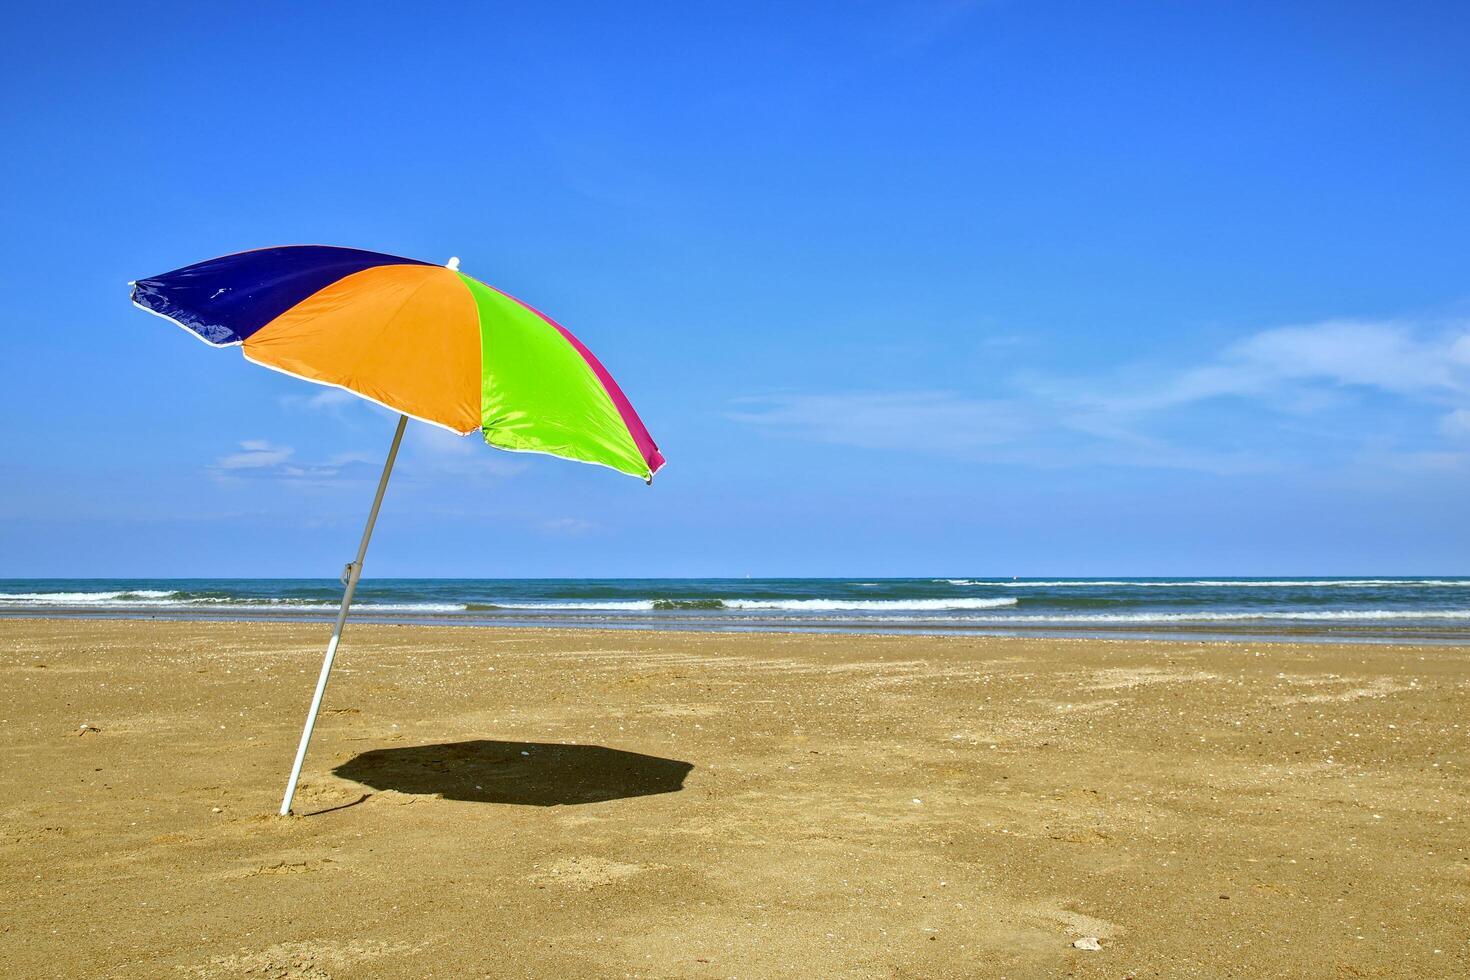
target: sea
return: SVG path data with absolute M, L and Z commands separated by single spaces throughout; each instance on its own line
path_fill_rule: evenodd
M 401 579 L 363 579 L 351 610 L 354 620 L 409 624 L 724 631 L 864 632 L 938 634 L 1235 638 L 1470 644 L 1470 577 L 1102 578 L 993 578 L 980 576 L 916 578 Z M 0 579 L 0 616 L 101 617 L 219 620 L 326 621 L 335 618 L 343 587 L 333 579 L 189 579 Z

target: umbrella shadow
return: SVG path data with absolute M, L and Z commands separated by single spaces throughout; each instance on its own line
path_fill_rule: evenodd
M 595 745 L 474 740 L 459 742 L 370 750 L 334 768 L 334 774 L 378 790 L 391 790 L 411 794 L 438 795 L 451 800 L 536 806 L 583 804 L 680 791 L 686 775 L 694 768 L 690 763 Z

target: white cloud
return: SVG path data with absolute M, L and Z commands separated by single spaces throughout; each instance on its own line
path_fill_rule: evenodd
M 1470 335 L 1422 336 L 1404 324 L 1345 321 L 1332 321 L 1315 325 L 1280 328 L 1259 333 L 1226 352 L 1226 360 L 1280 379 L 1318 379 L 1341 385 L 1358 385 L 1398 392 L 1414 392 L 1437 388 L 1462 390 L 1469 379 L 1457 371 L 1450 355 L 1456 346 Z
M 1419 421 L 1416 437 L 1410 423 L 1424 415 L 1440 415 L 1438 434 L 1453 437 L 1470 436 L 1470 329 L 1463 324 L 1432 327 L 1397 322 L 1337 320 L 1259 331 L 1225 347 L 1202 363 L 1175 368 L 1125 363 L 1084 378 L 1013 378 L 1015 394 L 1004 398 L 975 398 L 954 390 L 782 394 L 742 400 L 728 417 L 788 437 L 875 449 L 905 450 L 1046 467 L 1105 463 L 1230 471 L 1268 466 L 1288 438 L 1324 444 L 1367 437 L 1375 427 L 1395 438 L 1414 437 L 1420 443 L 1403 448 L 1403 454 L 1434 454 L 1432 422 Z M 1230 411 L 1258 413 L 1248 422 L 1220 424 L 1207 404 L 1215 401 Z M 1333 425 L 1329 421 L 1367 404 L 1383 410 L 1377 414 L 1360 412 L 1353 424 Z M 1290 419 L 1327 419 L 1313 432 Z M 1196 424 L 1188 437 L 1192 419 L 1214 418 L 1214 425 Z M 1152 433 L 1162 429 L 1177 433 L 1169 440 Z
M 858 448 L 915 452 L 975 461 L 1053 468 L 1083 465 L 1121 465 L 1231 472 L 1262 468 L 1260 462 L 1246 453 L 1174 446 L 1099 415 L 1069 417 L 1062 407 L 1024 400 L 968 399 L 947 390 L 876 393 L 852 393 L 815 396 L 786 395 L 741 400 L 754 408 L 727 414 L 730 419 L 764 427 L 774 435 Z
M 424 473 L 466 477 L 508 477 L 524 471 L 529 466 L 524 456 L 510 453 L 490 447 L 478 432 L 460 435 L 439 427 L 411 421 L 405 439 L 405 452 L 412 460 L 412 467 Z
M 1417 330 L 1403 323 L 1338 320 L 1264 330 L 1231 345 L 1205 364 L 1134 381 L 1128 394 L 1118 394 L 1116 380 L 1099 389 L 1095 381 L 1076 388 L 1083 402 L 1120 412 L 1146 412 L 1219 397 L 1263 397 L 1282 392 L 1299 396 L 1313 386 L 1366 388 L 1408 396 L 1447 397 L 1470 394 L 1470 330 L 1462 326 L 1440 331 Z
M 295 451 L 290 447 L 278 446 L 264 440 L 246 440 L 239 443 L 240 451 L 221 457 L 214 462 L 213 468 L 220 470 L 248 470 L 275 467 L 285 462 Z
M 1459 408 L 1443 416 L 1440 420 L 1440 429 L 1446 436 L 1459 439 L 1470 439 L 1470 408 Z
M 281 397 L 280 401 L 283 407 L 338 414 L 344 409 L 360 404 L 371 404 L 345 389 L 324 387 L 308 395 L 287 395 Z
M 483 440 L 473 435 L 461 435 L 436 426 L 411 422 L 408 432 L 409 444 L 417 451 L 427 456 L 458 459 L 473 456 L 477 450 L 484 448 Z
M 781 395 L 743 400 L 753 408 L 728 414 L 731 419 L 772 428 L 810 440 L 880 449 L 913 449 L 943 452 L 956 452 L 1013 442 L 1029 428 L 1023 408 L 1012 402 L 968 398 L 949 391 L 907 391 L 903 392 L 863 392 L 820 395 Z
M 245 479 L 277 479 L 301 484 L 331 482 L 341 478 L 364 477 L 375 471 L 376 467 L 367 453 L 339 453 L 322 462 L 295 462 L 295 448 L 275 444 L 267 440 L 254 439 L 239 442 L 239 451 L 218 458 L 207 468 L 216 479 L 227 482 Z
M 460 435 L 438 426 L 411 419 L 406 429 L 394 481 L 398 483 L 420 477 L 498 478 L 511 476 L 526 470 L 527 460 L 487 446 L 478 433 Z M 353 426 L 354 440 L 360 440 L 372 432 L 381 432 L 382 448 L 375 451 L 341 453 L 310 469 L 312 475 L 325 479 L 335 475 L 334 471 L 355 468 L 353 475 L 365 475 L 370 469 L 374 477 L 380 472 L 398 413 L 341 389 L 324 388 L 307 395 L 282 396 L 281 404 L 288 408 L 325 413 L 340 419 L 363 420 L 366 424 Z M 284 471 L 283 476 L 295 475 Z

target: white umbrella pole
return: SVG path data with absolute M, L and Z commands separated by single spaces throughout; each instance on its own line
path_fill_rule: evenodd
M 342 579 L 345 589 L 339 613 L 329 642 L 280 810 L 282 817 L 289 814 L 294 794 L 332 667 L 335 655 L 359 578 L 372 532 L 408 419 L 401 414 L 363 533 L 355 561 L 345 567 Z

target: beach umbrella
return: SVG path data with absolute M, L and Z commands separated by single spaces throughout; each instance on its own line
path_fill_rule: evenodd
M 488 445 L 511 451 L 540 453 L 606 466 L 649 482 L 665 461 L 623 392 L 597 358 L 569 331 L 528 305 L 459 271 L 457 257 L 442 265 L 350 248 L 309 245 L 267 248 L 223 256 L 132 283 L 133 304 L 173 322 L 213 347 L 239 347 L 247 360 L 308 381 L 344 389 L 400 414 L 356 555 L 340 576 L 345 590 L 279 812 L 288 814 L 386 486 L 409 417 L 464 435 L 479 433 Z

